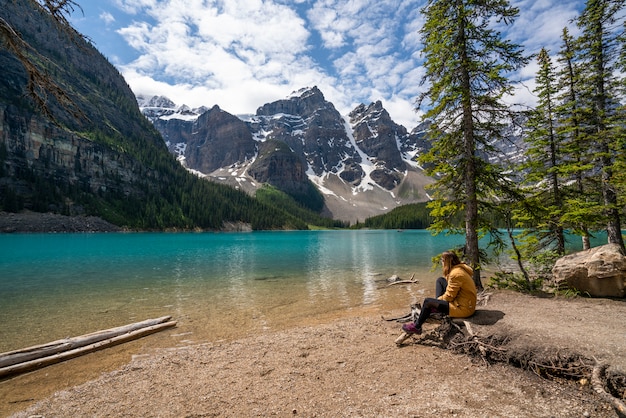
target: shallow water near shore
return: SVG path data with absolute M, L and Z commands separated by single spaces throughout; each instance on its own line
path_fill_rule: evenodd
M 405 307 L 408 295 L 398 296 L 397 291 L 380 289 L 386 287 L 385 279 L 395 274 L 406 280 L 413 276 L 420 281 L 419 288 L 430 289 L 438 272 L 431 271 L 431 256 L 464 243 L 461 236 L 433 236 L 427 231 L 295 231 L 289 232 L 217 233 L 106 233 L 84 234 L 0 234 L 2 254 L 0 261 L 0 352 L 11 350 L 170 314 L 178 323 L 175 341 L 164 345 L 208 341 L 230 337 L 246 330 L 274 329 L 363 307 L 384 307 L 399 302 Z
M 361 230 L 357 231 L 303 231 L 235 233 L 104 233 L 82 234 L 0 234 L 0 353 L 11 350 L 170 314 L 178 323 L 174 337 L 162 342 L 165 346 L 230 338 L 246 332 L 275 329 L 345 315 L 356 309 L 391 309 L 412 303 L 415 297 L 431 292 L 439 271 L 432 271 L 432 257 L 446 250 L 462 246 L 464 236 L 443 234 L 436 236 L 425 230 Z M 419 281 L 417 285 L 387 287 L 386 279 L 394 274 L 405 280 L 413 277 Z

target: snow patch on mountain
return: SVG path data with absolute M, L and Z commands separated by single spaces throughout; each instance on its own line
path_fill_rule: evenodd
M 196 120 L 202 114 L 208 110 L 208 108 L 204 106 L 196 108 L 191 108 L 185 104 L 178 106 L 168 98 L 164 96 L 149 96 L 138 95 L 136 97 L 140 110 L 147 118 L 153 122 L 157 119 L 165 120 L 178 119 L 183 121 L 192 122 Z
M 375 183 L 371 178 L 371 174 L 374 170 L 375 166 L 372 162 L 367 154 L 361 150 L 361 149 L 357 144 L 353 134 L 353 126 L 349 122 L 345 122 L 346 133 L 353 147 L 357 151 L 361 158 L 361 167 L 363 171 L 364 176 L 359 185 L 352 187 L 352 194 L 355 195 L 361 191 L 372 190 Z

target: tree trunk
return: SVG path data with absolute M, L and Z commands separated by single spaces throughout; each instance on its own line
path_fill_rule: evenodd
M 588 234 L 584 234 L 582 237 L 582 248 L 583 250 L 587 250 L 591 248 L 590 239 L 590 238 Z
M 472 89 L 469 68 L 469 60 L 467 52 L 466 24 L 464 14 L 459 12 L 458 40 L 461 47 L 461 63 L 460 68 L 463 121 L 463 139 L 464 143 L 463 156 L 464 172 L 463 174 L 466 198 L 465 204 L 466 241 L 465 246 L 466 256 L 474 272 L 473 278 L 478 291 L 483 289 L 480 274 L 479 246 L 478 241 L 478 205 L 476 185 L 476 177 L 475 144 L 473 114 L 471 94 Z M 461 10 L 463 6 L 457 3 L 457 7 Z
M 625 248 L 623 238 L 621 234 L 621 228 L 620 215 L 617 209 L 617 194 L 612 184 L 613 166 L 613 161 L 609 144 L 611 135 L 605 121 L 607 110 L 607 95 L 605 81 L 605 76 L 607 73 L 606 58 L 604 48 L 604 22 L 599 19 L 593 23 L 593 37 L 595 42 L 591 52 L 595 69 L 595 87 L 594 110 L 596 121 L 596 127 L 597 139 L 600 143 L 600 147 L 602 170 L 601 176 L 602 184 L 602 194 L 608 220 L 607 229 L 608 243 L 619 245 L 623 253 L 625 253 Z

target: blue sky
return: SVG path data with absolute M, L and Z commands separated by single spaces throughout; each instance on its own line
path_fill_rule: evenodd
M 192 107 L 217 105 L 233 114 L 253 113 L 265 103 L 285 98 L 293 91 L 316 85 L 343 115 L 347 115 L 356 105 L 381 100 L 393 119 L 410 130 L 417 125 L 420 116 L 414 109 L 422 75 L 419 31 L 424 21 L 420 11 L 426 0 L 76 0 L 83 10 L 73 14 L 71 21 L 77 30 L 91 38 L 95 45 L 120 71 L 136 94 L 167 96 L 179 105 L 186 104 Z M 507 38 L 522 45 L 528 54 L 536 53 L 543 47 L 558 52 L 562 28 L 568 26 L 575 35 L 577 29 L 570 22 L 584 6 L 584 0 L 514 0 L 510 3 L 520 9 L 520 15 L 513 25 L 501 29 Z M 537 68 L 534 62 L 516 75 L 524 82 L 517 90 L 515 101 L 532 104 L 533 79 Z

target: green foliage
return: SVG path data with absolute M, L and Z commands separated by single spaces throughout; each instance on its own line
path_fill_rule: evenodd
M 265 185 L 256 192 L 256 198 L 259 202 L 271 207 L 279 208 L 297 220 L 303 221 L 312 226 L 327 228 L 345 228 L 349 225 L 341 221 L 323 217 L 298 202 L 291 196 L 270 185 Z
M 615 170 L 624 154 L 622 144 L 623 132 L 624 108 L 619 103 L 623 89 L 623 75 L 616 76 L 620 67 L 620 42 L 624 16 L 622 12 L 626 2 L 622 0 L 588 0 L 584 9 L 576 21 L 581 33 L 576 45 L 576 58 L 580 64 L 581 74 L 580 98 L 588 116 L 584 121 L 590 128 L 587 137 L 588 153 L 596 164 L 596 172 L 600 174 L 598 184 L 602 193 L 602 212 L 606 219 L 608 242 L 618 244 L 624 250 L 624 243 L 621 231 L 621 218 L 619 209 L 620 199 L 620 186 L 616 183 Z
M 4 189 L 0 189 L 0 210 L 8 212 L 19 212 L 24 209 L 24 203 L 23 198 L 16 193 L 11 188 L 5 187 Z
M 293 192 L 288 194 L 293 198 L 293 200 L 300 205 L 314 212 L 318 213 L 322 211 L 324 207 L 325 203 L 324 198 L 322 194 L 314 185 L 310 180 L 306 184 L 306 188 L 304 192 L 298 193 Z
M 501 272 L 497 272 L 489 278 L 488 286 L 495 289 L 508 289 L 526 293 L 532 293 L 541 288 L 543 280 L 538 278 L 530 282 L 529 283 L 521 273 Z
M 623 15 L 624 0 L 589 0 L 577 22 L 582 35 L 576 40 L 564 28 L 558 60 L 561 68 L 556 71 L 546 50 L 542 50 L 538 56 L 539 70 L 536 77 L 538 104 L 529 114 L 526 137 L 526 163 L 519 170 L 525 173 L 521 199 L 511 202 L 513 215 L 518 227 L 526 227 L 524 233 L 519 236 L 519 258 L 535 263 L 538 254 L 554 257 L 565 252 L 564 229 L 588 238 L 592 229 L 606 228 L 610 242 L 624 246 L 621 234 L 620 208 L 623 200 L 619 194 L 626 178 L 620 174 L 620 159 L 624 156 L 623 137 L 623 106 L 618 105 L 623 79 L 616 71 L 617 44 L 623 43 L 615 24 Z
M 491 0 L 477 2 L 464 0 L 430 0 L 423 11 L 426 21 L 421 31 L 424 48 L 426 74 L 424 78 L 429 84 L 428 90 L 419 101 L 420 105 L 427 101 L 429 105 L 425 117 L 433 121 L 431 136 L 432 149 L 420 158 L 420 163 L 438 180 L 430 189 L 434 201 L 431 206 L 434 222 L 431 229 L 440 232 L 450 228 L 452 219 L 459 213 L 464 213 L 466 240 L 466 256 L 472 268 L 479 266 L 480 251 L 478 242 L 481 231 L 494 231 L 481 215 L 487 212 L 485 207 L 509 190 L 515 189 L 501 167 L 494 166 L 489 159 L 496 152 L 492 144 L 506 137 L 512 110 L 502 99 L 514 89 L 507 77 L 528 62 L 519 46 L 501 38 L 501 34 L 492 28 L 491 22 L 511 23 L 518 14 L 518 9 L 511 7 L 507 1 Z M 491 206 L 490 211 L 498 207 Z
M 563 255 L 558 252 L 554 244 L 551 249 L 546 247 L 543 238 L 542 232 L 529 229 L 521 230 L 516 240 L 523 245 L 517 247 L 520 249 L 520 255 L 525 262 L 529 275 L 530 276 L 541 280 L 548 279 L 552 276 L 552 269 L 557 259 Z M 512 254 L 512 259 L 517 260 L 517 256 Z
M 425 229 L 431 226 L 432 219 L 426 203 L 414 203 L 400 206 L 385 214 L 368 218 L 362 223 L 358 223 L 352 227 L 360 230 L 360 228 L 379 229 Z
M 526 144 L 526 159 L 520 168 L 524 175 L 523 183 L 525 193 L 524 204 L 520 205 L 514 212 L 513 217 L 532 226 L 532 228 L 541 231 L 543 245 L 548 246 L 556 243 L 556 251 L 562 255 L 565 251 L 564 225 L 561 218 L 566 209 L 563 198 L 565 179 L 560 168 L 566 159 L 563 155 L 563 143 L 566 139 L 557 132 L 556 108 L 557 92 L 556 71 L 547 50 L 542 49 L 537 58 L 539 69 L 536 79 L 537 86 L 534 91 L 538 97 L 538 106 L 531 111 L 526 125 L 528 130 L 527 134 L 524 139 Z
M 564 298 L 570 299 L 580 297 L 591 297 L 591 296 L 588 292 L 584 292 L 577 289 L 565 288 L 567 289 L 558 289 L 554 291 L 555 296 L 566 297 Z
M 551 279 L 552 275 L 552 269 L 556 261 L 560 256 L 556 250 L 546 249 L 541 233 L 531 229 L 523 229 L 516 235 L 509 230 L 512 243 L 512 247 L 506 251 L 513 261 L 517 261 L 520 272 L 503 271 L 495 273 L 490 279 L 489 286 L 501 289 L 511 289 L 527 293 L 534 293 L 542 290 L 544 282 Z

